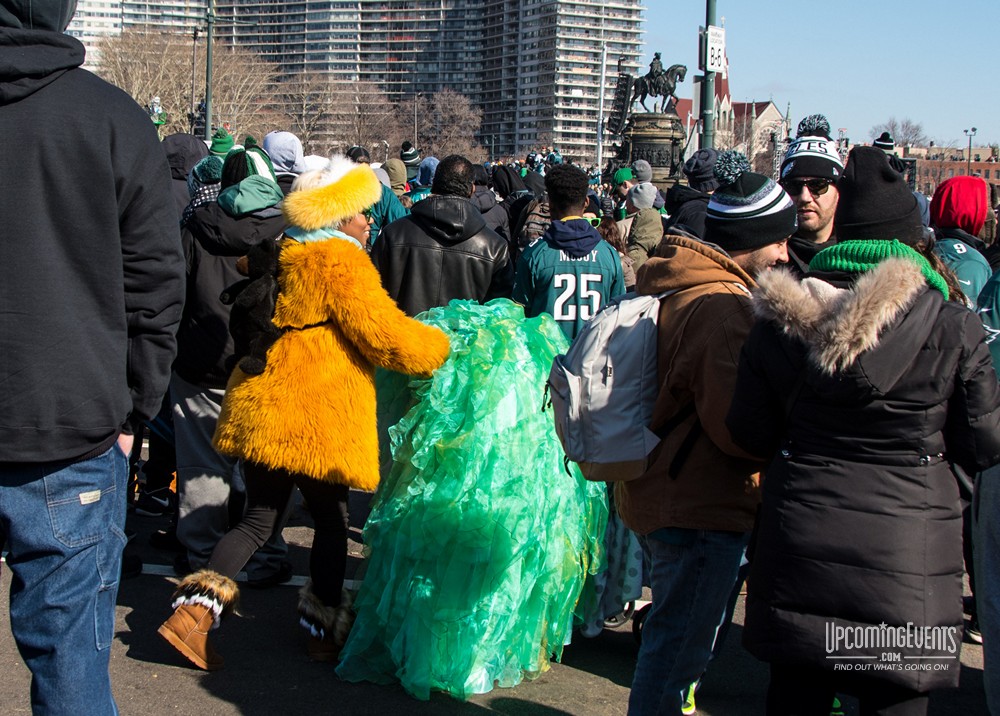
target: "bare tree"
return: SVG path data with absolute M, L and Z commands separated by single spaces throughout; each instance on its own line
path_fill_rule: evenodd
M 158 96 L 169 118 L 163 129 L 163 134 L 190 131 L 189 113 L 193 103 L 204 98 L 205 48 L 201 42 L 192 58 L 192 39 L 186 35 L 128 30 L 118 36 L 105 39 L 100 46 L 101 59 L 97 71 L 101 77 L 121 88 L 143 106 L 147 106 L 153 96 Z M 276 115 L 269 109 L 271 96 L 270 87 L 276 79 L 276 68 L 243 48 L 218 46 L 213 58 L 213 125 L 228 124 L 237 134 L 251 134 L 258 137 L 276 125 Z
M 475 138 L 482 125 L 482 110 L 472 104 L 467 97 L 450 89 L 444 89 L 430 96 L 419 95 L 399 103 L 396 116 L 401 135 L 399 141 L 407 140 L 413 142 L 414 130 L 417 138 L 414 144 L 421 149 L 424 156 L 436 156 L 440 158 L 453 154 L 459 154 L 474 162 L 480 162 L 486 159 L 488 152 Z
M 299 137 L 307 154 L 326 154 L 330 142 L 331 126 L 336 108 L 341 100 L 339 87 L 327 76 L 316 74 L 289 77 L 277 85 L 275 97 L 275 106 L 279 108 L 287 124 L 287 129 Z
M 389 136 L 396 133 L 396 111 L 383 90 L 377 84 L 369 82 L 356 82 L 340 86 L 332 113 L 336 132 L 332 145 L 344 152 L 352 146 L 361 146 L 368 150 L 374 161 L 380 161 L 384 156 L 384 142 L 388 142 Z
M 189 130 L 188 114 L 191 106 L 191 39 L 182 35 L 125 31 L 120 36 L 107 38 L 100 43 L 100 61 L 97 72 L 102 78 L 122 89 L 141 105 L 147 107 L 154 96 L 158 96 L 169 119 L 162 128 L 164 134 Z
M 924 131 L 921 123 L 905 118 L 899 122 L 895 117 L 890 117 L 888 121 L 882 124 L 876 125 L 868 132 L 872 140 L 877 138 L 884 132 L 889 132 L 897 145 L 902 146 L 926 146 L 928 138 Z

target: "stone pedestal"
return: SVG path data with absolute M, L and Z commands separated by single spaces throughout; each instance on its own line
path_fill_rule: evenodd
M 686 183 L 682 171 L 682 154 L 686 139 L 686 132 L 678 114 L 672 113 L 638 113 L 632 114 L 623 133 L 623 142 L 619 150 L 619 165 L 626 166 L 639 159 L 643 159 L 651 164 L 653 172 L 652 182 L 663 190 L 679 182 Z

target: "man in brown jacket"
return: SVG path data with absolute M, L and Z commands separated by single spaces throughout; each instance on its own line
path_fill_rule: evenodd
M 787 259 L 787 239 L 796 229 L 796 208 L 786 193 L 769 178 L 751 172 L 743 155 L 726 152 L 717 161 L 716 173 L 721 185 L 708 204 L 705 243 L 669 234 L 638 274 L 637 292 L 648 295 L 676 291 L 661 301 L 658 344 L 660 389 L 650 429 L 666 436 L 650 456 L 648 471 L 636 480 L 619 484 L 618 509 L 627 525 L 645 538 L 652 560 L 653 605 L 646 622 L 629 705 L 629 716 L 681 713 L 682 693 L 699 679 L 708 662 L 733 589 L 759 501 L 757 474 L 760 465 L 732 442 L 725 421 L 735 386 L 739 353 L 753 323 L 749 297 L 756 275 Z

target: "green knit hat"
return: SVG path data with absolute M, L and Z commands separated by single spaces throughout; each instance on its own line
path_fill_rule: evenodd
M 885 259 L 894 257 L 907 259 L 916 263 L 929 286 L 938 291 L 948 300 L 949 290 L 944 278 L 936 272 L 925 257 L 909 246 L 897 240 L 854 240 L 839 242 L 832 246 L 819 252 L 809 263 L 809 271 L 840 271 L 850 273 L 862 273 L 872 268 Z
M 234 138 L 225 128 L 219 127 L 213 135 L 210 147 L 210 152 L 216 156 L 225 157 L 234 145 Z

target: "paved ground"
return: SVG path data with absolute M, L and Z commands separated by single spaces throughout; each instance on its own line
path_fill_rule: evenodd
M 191 668 L 156 635 L 156 628 L 169 614 L 168 602 L 174 579 L 170 574 L 171 554 L 147 546 L 148 533 L 166 526 L 166 518 L 129 518 L 139 533 L 132 545 L 146 561 L 147 573 L 123 582 L 118 599 L 117 634 L 112 650 L 111 670 L 117 702 L 123 715 L 191 714 L 201 716 L 309 714 L 442 715 L 509 714 L 513 716 L 600 716 L 625 713 L 637 648 L 627 624 L 621 631 L 607 630 L 596 639 L 574 638 L 562 661 L 537 680 L 511 689 L 498 689 L 463 704 L 440 694 L 425 703 L 412 699 L 398 687 L 341 683 L 330 665 L 310 663 L 304 655 L 304 637 L 295 620 L 296 588 L 285 586 L 262 591 L 243 589 L 242 618 L 231 619 L 216 634 L 215 644 L 227 661 L 225 670 L 210 674 Z M 725 649 L 705 679 L 698 700 L 699 714 L 722 716 L 762 713 L 768 670 L 740 648 L 742 601 Z M 0 714 L 29 714 L 29 674 L 19 659 L 9 629 L 6 602 L 3 598 L 0 617 Z M 934 716 L 984 714 L 981 648 L 968 644 L 963 647 L 962 688 L 934 695 L 931 712 Z M 297 576 L 304 576 L 311 532 L 307 518 L 297 509 L 285 532 Z M 365 515 L 365 496 L 354 494 L 351 520 L 359 527 Z M 354 542 L 351 571 L 360 564 L 359 546 Z M 9 588 L 9 576 L 4 569 L 0 582 L 4 595 Z

